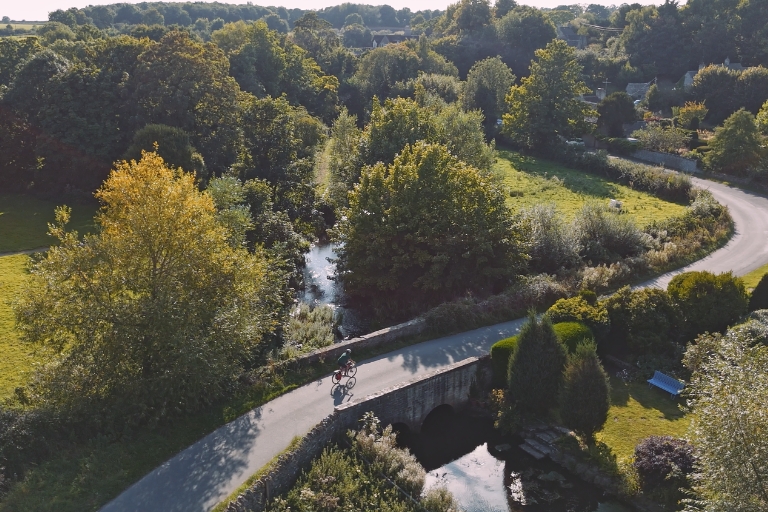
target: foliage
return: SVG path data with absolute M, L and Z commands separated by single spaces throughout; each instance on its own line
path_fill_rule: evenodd
M 518 343 L 518 336 L 516 335 L 499 341 L 493 344 L 490 350 L 490 354 L 493 371 L 493 380 L 495 386 L 501 387 L 506 383 L 509 365 L 509 361 Z
M 559 398 L 559 413 L 564 424 L 584 437 L 591 439 L 596 431 L 600 429 L 606 421 L 610 404 L 610 386 L 607 375 L 602 366 L 596 353 L 596 346 L 593 341 L 586 341 L 579 344 L 573 354 L 569 357 L 563 373 L 563 383 Z
M 463 108 L 467 110 L 480 109 L 484 116 L 483 126 L 485 127 L 486 134 L 490 135 L 495 132 L 497 119 L 500 119 L 505 109 L 505 97 L 516 78 L 511 69 L 497 56 L 484 59 L 475 63 L 469 71 L 461 98 Z
M 639 475 L 641 487 L 647 491 L 663 486 L 669 486 L 674 488 L 687 486 L 686 477 L 694 471 L 695 457 L 693 448 L 685 439 L 679 439 L 669 436 L 651 436 L 641 441 L 636 447 L 633 465 Z
M 520 5 L 515 7 L 508 13 L 499 19 L 495 24 L 499 43 L 503 46 L 509 45 L 521 52 L 521 63 L 526 63 L 532 60 L 536 51 L 548 45 L 557 36 L 555 26 L 543 10 L 537 9 L 527 6 Z
M 748 512 L 762 510 L 768 506 L 768 493 L 766 468 L 768 468 L 768 439 L 764 434 L 768 426 L 765 412 L 768 407 L 768 382 L 765 377 L 768 366 L 768 347 L 755 343 L 745 332 L 736 331 L 728 333 L 695 370 L 688 386 L 689 405 L 692 410 L 693 419 L 690 431 L 690 440 L 696 448 L 697 461 L 691 481 L 695 499 L 685 509 L 702 511 L 729 510 Z
M 0 400 L 12 397 L 16 388 L 25 385 L 34 367 L 34 355 L 28 350 L 28 346 L 20 339 L 19 333 L 15 326 L 15 319 L 11 303 L 17 299 L 28 276 L 29 256 L 21 254 L 0 257 L 0 353 L 4 354 L 0 362 Z
M 581 322 L 559 322 L 552 325 L 559 340 L 568 350 L 569 354 L 574 354 L 581 343 L 594 341 L 594 336 L 590 328 L 585 324 Z
M 706 154 L 704 158 L 704 165 L 709 169 L 714 171 L 738 174 L 754 168 L 763 157 L 763 150 L 759 133 L 756 125 L 754 115 L 742 108 L 727 118 L 723 126 L 716 129 L 714 137 L 708 142 L 710 150 Z
M 540 204 L 521 210 L 519 217 L 519 221 L 526 235 L 527 245 L 527 253 L 530 257 L 529 267 L 536 272 L 545 272 L 552 273 L 577 266 L 580 262 L 577 242 L 562 216 L 558 212 L 554 204 Z
M 454 15 L 457 27 L 462 31 L 471 32 L 475 32 L 488 25 L 491 19 L 491 10 L 489 0 L 461 0 L 458 5 Z
M 611 349 L 620 353 L 627 351 L 634 355 L 663 354 L 671 352 L 678 334 L 680 319 L 680 313 L 665 290 L 650 288 L 633 290 L 625 286 L 602 302 L 608 311 L 611 329 L 610 331 Z
M 189 135 L 179 128 L 163 125 L 146 125 L 134 135 L 133 142 L 124 155 L 125 160 L 140 160 L 143 152 L 149 152 L 156 151 L 168 166 L 180 168 L 189 172 L 195 172 L 199 178 L 205 178 L 205 166 L 202 156 L 191 146 Z
M 756 117 L 756 124 L 759 132 L 763 135 L 768 135 L 768 101 L 767 99 L 761 108 Z
M 574 220 L 574 234 L 582 259 L 596 263 L 609 263 L 623 257 L 638 255 L 648 248 L 649 242 L 646 235 L 639 229 L 629 217 L 622 215 L 613 208 L 599 203 L 586 203 Z
M 517 345 L 509 361 L 508 374 L 508 390 L 510 398 L 520 409 L 543 413 L 556 404 L 561 385 L 563 368 L 566 362 L 566 349 L 560 342 L 552 326 L 552 322 L 546 314 L 541 320 L 537 319 L 535 313 L 531 312 L 519 333 Z
M 632 137 L 638 139 L 644 148 L 653 151 L 668 153 L 676 153 L 681 149 L 686 147 L 690 138 L 686 132 L 680 129 L 672 127 L 665 127 L 660 124 L 649 124 L 649 125 L 632 133 Z
M 598 119 L 598 127 L 606 130 L 607 134 L 612 137 L 623 137 L 623 132 L 622 124 L 632 123 L 636 118 L 636 114 L 633 100 L 626 92 L 614 92 L 603 99 L 597 107 Z
M 568 137 L 582 134 L 586 117 L 592 115 L 592 110 L 577 97 L 589 91 L 581 79 L 581 68 L 575 58 L 574 50 L 561 40 L 556 40 L 549 43 L 546 48 L 536 51 L 536 60 L 530 65 L 530 75 L 522 79 L 521 84 L 513 86 L 507 96 L 508 113 L 504 115 L 504 132 L 520 144 L 533 148 L 542 148 L 555 140 L 557 135 Z
M 369 29 L 361 24 L 353 24 L 344 26 L 343 37 L 343 45 L 350 48 L 360 48 L 368 46 L 372 40 L 372 35 Z
M 685 103 L 685 105 L 677 109 L 676 116 L 683 128 L 694 129 L 694 124 L 698 125 L 706 116 L 708 112 L 708 109 L 703 102 L 689 102 L 691 101 Z M 694 121 L 695 119 L 699 121 Z
M 577 296 L 566 299 L 561 299 L 554 303 L 547 311 L 547 315 L 554 324 L 565 322 L 578 322 L 586 324 L 595 335 L 598 343 L 602 342 L 604 337 L 608 332 L 610 325 L 610 320 L 608 311 L 603 303 L 591 304 L 581 296 Z
M 360 183 L 350 195 L 350 205 L 336 231 L 340 246 L 337 272 L 348 294 L 380 303 L 392 301 L 412 306 L 429 304 L 469 290 L 491 289 L 503 283 L 521 267 L 522 257 L 503 196 L 489 177 L 451 156 L 444 146 L 420 143 L 405 148 L 390 166 L 379 164 L 364 170 Z
M 762 277 L 752 291 L 750 295 L 748 310 L 753 311 L 765 309 L 768 309 L 768 273 L 762 275 Z
M 347 194 L 359 180 L 360 174 L 360 153 L 361 133 L 356 124 L 356 118 L 348 113 L 347 109 L 343 108 L 332 126 L 330 138 L 328 144 L 329 157 L 328 166 L 330 174 L 330 183 L 328 192 L 332 202 L 338 207 L 348 206 Z
M 225 229 L 217 223 L 212 199 L 197 190 L 192 176 L 168 169 L 157 154 L 145 154 L 140 162 L 120 163 L 96 195 L 105 204 L 97 217 L 98 233 L 79 240 L 76 233 L 63 230 L 70 213 L 66 207 L 57 210 L 57 222 L 50 231 L 61 243 L 35 265 L 17 309 L 17 320 L 24 339 L 50 349 L 57 356 L 39 371 L 30 390 L 35 399 L 64 409 L 90 407 L 90 413 L 130 423 L 162 420 L 182 412 L 195 410 L 224 394 L 243 361 L 254 356 L 261 341 L 275 328 L 283 298 L 279 296 L 281 276 L 270 271 L 267 259 L 229 246 Z
M 670 297 L 682 313 L 684 333 L 690 338 L 698 334 L 706 332 L 722 332 L 747 312 L 748 297 L 742 280 L 729 272 L 716 275 L 708 272 L 688 272 L 677 275 L 670 282 L 667 288 Z
M 306 352 L 334 344 L 334 311 L 329 305 L 317 305 L 313 307 L 305 303 L 301 303 L 289 316 L 285 326 L 283 335 L 284 343 L 283 352 L 285 356 L 294 355 L 298 352 Z

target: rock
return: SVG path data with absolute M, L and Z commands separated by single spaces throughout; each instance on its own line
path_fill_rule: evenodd
M 511 445 L 504 443 L 506 444 L 500 444 L 495 446 L 494 449 L 499 452 L 505 452 L 511 449 Z

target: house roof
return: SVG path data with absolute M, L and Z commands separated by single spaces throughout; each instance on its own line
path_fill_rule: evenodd
M 651 82 L 647 83 L 628 83 L 625 90 L 628 95 L 636 99 L 639 99 L 645 96 L 649 89 Z

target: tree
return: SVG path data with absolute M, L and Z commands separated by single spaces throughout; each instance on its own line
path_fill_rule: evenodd
M 360 25 L 365 26 L 365 23 L 362 17 L 359 13 L 352 13 L 347 15 L 344 21 L 344 26 L 346 27 L 352 25 Z
M 349 114 L 343 107 L 340 116 L 334 121 L 331 131 L 331 136 L 329 142 L 329 157 L 328 166 L 330 177 L 329 194 L 333 203 L 338 206 L 348 206 L 347 194 L 359 180 L 361 166 L 359 161 L 360 153 L 361 134 L 356 125 L 356 117 Z
M 705 103 L 709 111 L 707 120 L 713 124 L 718 124 L 734 112 L 738 107 L 735 102 L 736 97 L 735 93 L 738 80 L 738 73 L 723 66 L 711 65 L 700 70 L 694 77 L 691 92 L 692 96 L 699 101 Z
M 505 108 L 505 97 L 516 78 L 511 69 L 498 57 L 490 57 L 474 64 L 469 71 L 462 95 L 462 105 L 466 110 L 479 109 L 483 112 L 484 118 L 483 124 L 488 135 L 492 134 L 496 129 L 497 121 L 501 116 Z
M 697 129 L 699 123 L 706 117 L 708 110 L 704 103 L 696 102 L 686 102 L 685 105 L 677 109 L 677 116 L 680 124 L 685 128 L 692 129 Z
M 364 169 L 359 183 L 349 195 L 350 205 L 337 227 L 336 238 L 341 244 L 338 252 L 337 275 L 350 295 L 377 305 L 394 305 L 419 309 L 470 290 L 492 289 L 502 284 L 519 269 L 522 262 L 517 235 L 512 229 L 511 218 L 501 191 L 492 178 L 452 156 L 444 146 L 419 142 L 403 149 L 390 166 L 380 163 Z
M 370 30 L 360 24 L 356 24 L 352 25 L 346 25 L 343 34 L 343 42 L 344 46 L 352 48 L 357 48 L 370 47 L 372 40 L 372 36 Z
M 588 439 L 592 439 L 594 433 L 600 429 L 607 419 L 610 402 L 610 386 L 608 377 L 597 356 L 595 342 L 582 342 L 576 349 L 575 353 L 570 356 L 563 373 L 563 383 L 559 398 L 560 415 L 565 425 Z
M 23 38 L 0 38 L 0 86 L 9 86 L 15 77 L 19 69 L 19 65 L 43 50 L 43 48 L 35 37 L 25 37 Z
M 581 134 L 585 128 L 585 117 L 595 114 L 578 96 L 590 91 L 581 79 L 581 66 L 576 62 L 574 50 L 561 40 L 556 40 L 549 43 L 546 48 L 535 52 L 537 60 L 531 64 L 529 76 L 522 79 L 522 83 L 512 87 L 506 98 L 509 113 L 504 114 L 504 131 L 520 144 L 531 148 L 542 149 L 548 144 L 554 143 L 558 135 L 568 137 Z
M 149 26 L 154 25 L 164 25 L 165 21 L 164 16 L 155 8 L 151 8 L 144 11 L 142 19 L 143 23 Z
M 686 509 L 691 512 L 726 510 L 756 512 L 768 508 L 768 437 L 764 435 L 768 428 L 768 380 L 765 375 L 768 364 L 768 347 L 758 343 L 744 330 L 733 330 L 713 346 L 692 374 L 688 388 L 688 404 L 692 411 L 692 421 L 689 432 L 690 441 L 696 448 L 697 459 L 691 480 L 695 498 Z
M 762 106 L 759 112 L 756 117 L 756 124 L 759 131 L 762 135 L 768 135 L 768 100 L 762 105 Z
M 143 153 L 155 151 L 162 158 L 166 165 L 172 168 L 180 168 L 188 172 L 195 172 L 198 178 L 206 179 L 204 162 L 201 156 L 190 143 L 189 135 L 181 129 L 163 125 L 148 125 L 135 133 L 132 144 L 124 154 L 124 159 L 140 161 Z
M 528 316 L 528 320 L 520 330 L 516 347 L 509 361 L 508 374 L 508 389 L 511 400 L 521 409 L 538 413 L 544 413 L 557 404 L 562 378 L 562 373 L 567 359 L 565 347 L 559 342 L 551 321 L 546 315 L 540 321 L 532 310 Z
M 604 129 L 610 137 L 623 137 L 624 133 L 622 124 L 632 123 L 636 118 L 636 114 L 633 99 L 625 92 L 621 91 L 612 93 L 603 99 L 597 107 L 598 117 L 598 127 Z
M 556 30 L 554 25 L 542 10 L 526 6 L 517 6 L 496 23 L 499 42 L 504 45 L 512 47 L 522 52 L 522 63 L 528 63 L 534 56 L 536 50 L 543 48 L 556 37 Z
M 491 18 L 491 8 L 488 0 L 461 0 L 459 4 L 458 8 L 455 12 L 454 17 L 457 26 L 460 30 L 468 32 L 475 32 L 490 24 Z
M 749 311 L 755 311 L 757 310 L 768 309 L 768 273 L 763 275 L 758 283 L 752 291 L 749 302 Z
M 226 393 L 244 361 L 255 356 L 264 336 L 276 328 L 284 297 L 280 297 L 280 276 L 271 274 L 269 262 L 262 256 L 229 246 L 227 230 L 217 222 L 212 198 L 198 190 L 193 176 L 169 169 L 157 154 L 145 154 L 140 162 L 120 163 L 95 195 L 104 205 L 96 219 L 98 233 L 79 239 L 76 233 L 64 231 L 70 209 L 63 207 L 57 210 L 57 222 L 50 231 L 61 242 L 36 264 L 15 313 L 25 340 L 48 347 L 55 359 L 39 371 L 32 388 L 34 396 L 60 407 L 87 407 L 86 414 L 111 416 L 132 423 L 161 420 L 182 412 L 193 411 Z
M 670 282 L 667 290 L 671 299 L 677 306 L 683 318 L 683 326 L 690 339 L 697 334 L 708 332 L 721 332 L 734 323 L 747 311 L 748 299 L 743 281 L 739 278 L 733 276 L 730 272 L 717 275 L 707 272 L 687 272 L 675 276 Z
M 262 21 L 264 21 L 269 29 L 275 31 L 279 33 L 286 34 L 289 32 L 289 27 L 287 22 L 278 15 L 274 13 L 270 13 L 262 18 Z
M 710 151 L 705 154 L 704 161 L 705 166 L 712 170 L 722 172 L 738 174 L 754 168 L 761 160 L 763 152 L 760 137 L 754 115 L 742 108 L 728 117 L 722 127 L 716 128 L 714 136 L 709 142 Z

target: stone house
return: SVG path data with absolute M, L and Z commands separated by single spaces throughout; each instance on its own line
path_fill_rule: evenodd
M 557 37 L 562 40 L 566 41 L 568 45 L 580 49 L 584 49 L 586 46 L 586 35 L 579 35 L 574 28 L 568 25 L 563 25 L 556 27 L 557 33 Z
M 389 44 L 394 44 L 399 43 L 413 39 L 417 39 L 414 36 L 398 34 L 385 34 L 381 35 L 373 35 L 372 46 L 374 48 L 383 47 Z

